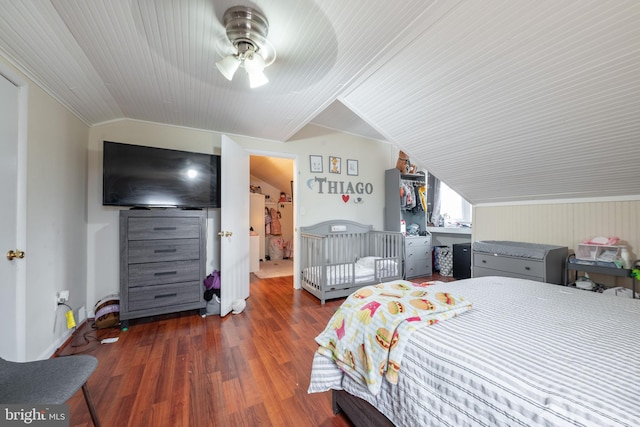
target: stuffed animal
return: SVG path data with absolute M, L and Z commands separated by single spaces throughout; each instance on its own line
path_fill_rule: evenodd
M 396 168 L 403 174 L 412 174 L 417 172 L 417 165 L 411 164 L 410 159 L 408 155 L 402 151 L 399 151 L 398 159 L 396 164 Z
M 410 168 L 410 164 L 409 157 L 407 154 L 402 151 L 399 151 L 396 167 L 401 173 L 409 173 Z

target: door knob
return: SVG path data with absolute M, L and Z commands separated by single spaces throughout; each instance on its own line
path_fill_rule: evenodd
M 24 251 L 16 250 L 9 250 L 7 253 L 7 259 L 11 261 L 12 260 L 15 258 L 23 259 L 25 257 L 25 253 Z
M 222 231 L 218 232 L 218 235 L 222 237 L 227 237 L 232 236 L 232 232 L 226 231 Z

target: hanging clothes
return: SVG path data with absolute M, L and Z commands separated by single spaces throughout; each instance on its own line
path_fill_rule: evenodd
M 281 226 L 278 213 L 275 208 L 271 208 L 270 212 L 271 220 L 271 235 L 275 235 L 278 236 L 282 234 Z
M 271 228 L 272 218 L 269 211 L 269 208 L 265 207 L 265 235 L 270 235 L 271 233 Z
M 414 211 L 419 212 L 427 212 L 427 186 L 423 184 L 418 184 L 416 190 L 417 196 L 417 203 Z
M 412 209 L 415 205 L 415 192 L 414 194 L 412 183 L 405 181 L 400 181 L 400 193 L 401 201 L 400 206 L 402 210 L 408 210 Z
M 417 204 L 417 200 L 416 193 L 414 187 L 414 182 L 405 180 L 400 181 L 400 191 L 401 201 L 400 206 L 402 210 L 413 210 Z

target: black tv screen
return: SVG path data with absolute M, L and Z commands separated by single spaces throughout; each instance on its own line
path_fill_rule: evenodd
M 103 205 L 138 207 L 220 208 L 220 156 L 206 154 L 104 141 L 103 146 Z

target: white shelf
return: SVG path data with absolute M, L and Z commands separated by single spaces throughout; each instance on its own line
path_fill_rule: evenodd
M 427 231 L 433 234 L 452 234 L 471 235 L 473 230 L 469 227 L 427 227 Z

